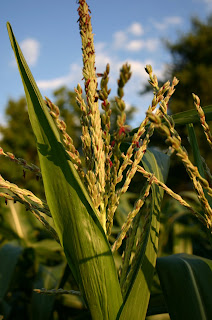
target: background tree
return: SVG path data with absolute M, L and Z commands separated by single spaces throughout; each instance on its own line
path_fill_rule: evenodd
M 210 16 L 205 23 L 196 18 L 191 19 L 191 31 L 184 35 L 183 35 L 174 43 L 167 42 L 167 47 L 172 56 L 172 64 L 170 65 L 168 70 L 170 75 L 170 79 L 176 76 L 180 81 L 177 87 L 177 89 L 169 105 L 170 113 L 174 114 L 194 108 L 192 92 L 196 94 L 200 97 L 202 106 L 206 106 L 212 104 L 212 55 L 212 16 Z M 212 168 L 212 161 L 209 155 L 209 147 L 205 139 L 201 125 L 195 125 L 195 129 L 198 140 L 201 153 L 211 170 Z M 185 127 L 179 130 L 180 135 L 182 138 L 183 144 L 189 152 L 190 150 L 190 146 L 187 137 L 187 131 Z M 175 167 L 171 167 L 181 173 L 185 177 L 184 172 L 184 168 L 177 162 L 175 162 Z
M 169 107 L 172 113 L 180 112 L 193 108 L 192 92 L 195 92 L 201 99 L 203 107 L 212 103 L 212 58 L 211 60 L 212 52 L 212 15 L 205 23 L 196 18 L 192 19 L 191 24 L 191 30 L 188 34 L 183 35 L 174 43 L 167 42 L 167 47 L 172 56 L 172 63 L 169 68 L 169 72 L 171 77 L 175 75 L 180 81 L 180 82 L 171 102 Z

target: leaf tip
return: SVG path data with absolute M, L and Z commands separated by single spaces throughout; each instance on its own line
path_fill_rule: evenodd
M 13 31 L 10 23 L 8 21 L 6 24 L 9 36 L 9 37 L 11 41 L 11 36 L 13 35 Z
M 12 29 L 10 24 L 11 23 L 7 21 L 6 25 L 8 30 L 8 31 Z

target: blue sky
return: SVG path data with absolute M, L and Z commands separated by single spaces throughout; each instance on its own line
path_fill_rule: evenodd
M 147 63 L 152 65 L 157 75 L 162 77 L 166 64 L 170 62 L 171 57 L 163 45 L 162 39 L 168 39 L 173 42 L 182 34 L 190 30 L 190 18 L 195 15 L 205 22 L 207 16 L 212 12 L 212 0 L 165 0 L 157 1 L 127 0 L 91 0 L 87 2 L 91 8 L 94 37 L 96 48 L 96 62 L 97 72 L 103 72 L 107 62 L 111 64 L 111 75 L 110 86 L 112 90 L 111 98 L 116 94 L 116 81 L 121 65 L 127 61 L 132 65 L 133 77 L 127 86 L 125 99 L 127 104 L 133 104 L 139 109 L 135 121 L 135 126 L 141 121 L 150 101 L 151 96 L 141 97 L 138 93 L 147 80 L 144 68 Z M 6 1 L 0 0 L 0 80 L 0 123 L 4 122 L 4 109 L 9 98 L 17 99 L 24 94 L 22 83 L 15 62 L 7 33 L 6 22 L 9 21 L 42 94 L 51 98 L 53 90 L 65 85 L 72 89 L 81 81 L 82 58 L 81 53 L 81 43 L 77 21 L 77 5 L 76 0 L 35 0 L 12 0 Z

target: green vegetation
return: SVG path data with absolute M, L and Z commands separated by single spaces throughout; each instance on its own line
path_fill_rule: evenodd
M 174 126 L 185 126 L 185 113 L 180 113 L 172 117 L 167 114 L 167 107 L 179 81 L 176 77 L 160 86 L 151 66 L 145 66 L 153 91 L 153 99 L 139 128 L 130 131 L 124 99 L 124 88 L 131 76 L 130 66 L 126 63 L 121 68 L 115 100 L 116 110 L 109 98 L 109 64 L 101 76 L 100 87 L 97 91 L 97 78 L 95 68 L 95 54 L 90 13 L 86 0 L 79 0 L 79 21 L 83 55 L 84 94 L 79 83 L 74 93 L 63 88 L 56 93 L 59 108 L 47 98 L 43 100 L 9 23 L 7 25 L 10 39 L 24 87 L 32 131 L 26 132 L 28 142 L 34 133 L 39 161 L 32 165 L 30 155 L 26 162 L 6 150 L 6 131 L 13 135 L 20 131 L 19 142 L 14 144 L 18 153 L 22 146 L 20 122 L 15 124 L 18 130 L 13 134 L 13 111 L 21 118 L 22 110 L 27 118 L 24 99 L 19 101 L 20 109 L 10 111 L 11 126 L 1 129 L 4 136 L 4 148 L 0 148 L 2 157 L 11 160 L 39 179 L 32 182 L 43 185 L 45 193 L 40 192 L 44 200 L 36 195 L 36 187 L 32 186 L 33 192 L 11 183 L 0 175 L 0 195 L 9 205 L 1 215 L 0 280 L 0 313 L 7 319 L 35 319 L 140 319 L 162 313 L 168 313 L 172 319 L 212 319 L 211 295 L 212 260 L 193 255 L 192 245 L 185 235 L 199 229 L 199 235 L 211 249 L 212 237 L 212 195 L 210 171 L 201 158 L 193 124 L 199 120 L 207 142 L 212 147 L 212 136 L 204 114 L 210 119 L 212 115 L 211 107 L 201 108 L 199 97 L 193 93 L 194 109 L 186 113 L 188 135 L 196 165 L 192 163 Z M 176 156 L 183 164 L 193 187 L 194 191 L 183 195 L 174 192 L 166 184 L 171 156 Z M 155 130 L 161 135 L 161 141 L 167 146 L 164 152 L 148 146 Z M 178 254 L 157 258 L 159 253 L 170 251 Z M 172 249 L 166 244 L 171 233 L 173 237 Z M 131 192 L 135 183 L 140 194 Z M 169 196 L 162 205 L 164 194 Z M 102 115 L 98 108 L 101 101 Z M 78 140 L 80 129 L 82 142 Z M 66 111 L 71 107 L 71 112 Z
M 167 43 L 167 46 L 172 56 L 172 64 L 169 70 L 171 76 L 175 76 L 180 80 L 178 89 L 169 107 L 173 114 L 193 108 L 192 93 L 193 92 L 202 97 L 201 100 L 203 105 L 210 105 L 212 98 L 212 94 L 210 90 L 212 83 L 212 64 L 211 60 L 212 50 L 210 44 L 212 40 L 212 17 L 209 17 L 206 22 L 202 22 L 196 18 L 192 20 L 191 31 L 187 34 L 182 35 L 176 43 Z

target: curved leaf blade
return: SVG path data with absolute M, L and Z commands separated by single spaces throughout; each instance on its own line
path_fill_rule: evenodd
M 144 243 L 141 249 L 137 263 L 137 267 L 134 273 L 131 285 L 126 296 L 126 300 L 120 317 L 121 320 L 134 319 L 145 319 L 150 296 L 150 291 L 153 278 L 157 255 L 160 220 L 160 205 L 163 198 L 164 191 L 154 184 L 151 187 L 152 191 L 151 206 L 151 218 L 145 237 Z M 169 163 L 169 157 L 163 153 L 152 149 L 148 149 L 143 158 L 142 162 L 145 169 L 146 170 L 154 174 L 160 181 L 165 182 L 168 173 Z
M 115 266 L 111 250 L 103 229 L 98 219 L 90 199 L 79 177 L 64 148 L 61 143 L 59 134 L 49 113 L 21 51 L 9 23 L 7 25 L 13 50 L 15 54 L 25 91 L 31 124 L 37 141 L 37 145 L 44 185 L 47 200 L 61 243 L 63 247 L 70 267 L 77 281 L 91 312 L 93 319 L 115 319 L 122 302 L 122 297 Z
M 198 113 L 196 109 L 193 109 L 189 110 L 181 112 L 171 115 L 172 119 L 173 118 L 175 125 L 175 127 L 187 125 L 191 123 L 200 123 L 199 117 Z M 209 121 L 212 121 L 212 105 L 210 105 L 202 108 L 204 112 L 206 119 L 207 123 Z M 138 128 L 134 128 L 130 133 L 131 136 L 136 132 L 138 131 Z M 166 120 L 162 120 L 163 123 Z
M 195 131 L 193 124 L 194 123 L 191 123 L 187 125 L 188 135 L 189 139 L 189 143 L 190 143 L 194 159 L 194 163 L 197 167 L 199 171 L 199 172 L 204 179 L 205 177 L 205 173 L 203 165 L 203 162 L 201 156 Z
M 175 126 L 179 126 L 186 125 L 192 123 L 198 123 L 200 122 L 199 117 L 199 115 L 196 109 L 193 109 L 189 110 L 172 115 L 172 117 L 175 123 Z M 212 119 L 212 105 L 203 107 L 203 111 L 204 111 L 206 117 L 206 121 L 211 121 Z
M 170 256 L 158 258 L 156 267 L 160 280 L 161 286 L 163 290 L 165 299 L 170 313 L 171 319 L 176 320 L 180 319 L 185 320 L 203 320 L 212 319 L 212 298 L 211 294 L 212 282 L 212 260 L 207 259 L 192 255 L 184 254 L 178 254 Z
M 200 174 L 203 178 L 206 178 L 204 169 L 202 157 L 201 156 L 199 147 L 193 124 L 191 122 L 187 127 L 189 140 L 191 147 L 194 159 L 194 162 L 198 169 Z M 206 189 L 203 189 L 204 191 L 205 196 L 208 201 L 210 206 L 212 207 L 212 200 L 211 196 L 209 196 Z

